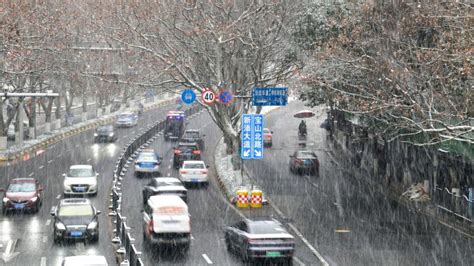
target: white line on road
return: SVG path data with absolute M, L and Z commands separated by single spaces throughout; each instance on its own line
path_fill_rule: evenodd
M 288 225 L 298 236 L 309 249 L 317 256 L 321 263 L 325 266 L 329 266 L 329 265 L 325 259 L 323 257 L 309 242 L 299 231 L 293 224 L 289 223 Z
M 30 177 L 34 175 L 34 172 L 33 172 L 29 174 Z
M 47 236 L 43 236 L 42 242 L 45 243 L 47 242 Z
M 167 173 L 168 178 L 170 175 L 170 173 Z
M 80 145 L 81 144 L 76 144 L 75 147 L 79 147 Z
M 46 163 L 50 164 L 54 161 L 52 160 L 50 160 Z
M 87 159 L 87 162 L 90 162 L 91 160 L 91 158 Z
M 46 224 L 45 222 L 45 226 L 49 226 L 51 222 L 51 219 L 47 219 Z
M 40 266 L 46 266 L 46 261 L 47 261 L 46 257 L 41 257 Z
M 299 264 L 300 265 L 304 266 L 305 264 L 298 258 L 294 256 L 293 257 L 293 261 Z
M 39 166 L 39 170 L 40 169 L 44 168 L 44 165 Z
M 168 169 L 171 169 L 171 165 L 170 166 L 169 164 Z
M 193 235 L 191 235 L 191 240 L 194 240 L 195 239 Z
M 61 198 L 61 194 L 58 194 L 56 198 L 56 199 L 60 199 Z
M 313 214 L 317 215 L 317 213 L 314 208 L 310 208 L 310 210 Z
M 213 263 L 210 259 L 206 254 L 202 254 L 202 256 L 206 261 L 208 264 L 213 264 Z

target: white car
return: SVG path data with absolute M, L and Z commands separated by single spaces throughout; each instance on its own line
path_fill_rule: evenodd
M 96 173 L 91 165 L 72 165 L 69 170 L 68 174 L 63 174 L 64 180 L 63 184 L 65 196 L 70 195 L 83 195 L 87 194 L 96 195 L 97 193 L 97 181 L 98 173 Z
M 90 255 L 82 255 L 78 256 L 71 256 L 64 258 L 64 259 L 61 265 L 64 266 L 81 266 L 85 265 L 96 266 L 108 266 L 108 264 L 105 257 L 104 256 Z
M 203 161 L 195 160 L 190 160 L 188 161 L 184 161 L 180 169 L 179 170 L 179 176 L 180 180 L 184 183 L 203 184 L 207 185 L 208 183 L 208 167 Z

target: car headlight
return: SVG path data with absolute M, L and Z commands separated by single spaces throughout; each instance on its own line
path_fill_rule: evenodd
M 97 221 L 92 221 L 87 227 L 88 230 L 92 230 L 96 229 L 98 224 Z
M 94 136 L 97 137 L 99 135 L 96 133 L 94 133 Z
M 36 202 L 38 198 L 36 195 L 35 197 L 34 197 L 30 199 L 32 202 Z
M 109 137 L 113 137 L 114 135 L 114 133 L 110 133 L 109 136 Z
M 61 222 L 57 222 L 55 225 L 56 229 L 59 230 L 66 230 L 66 229 L 65 225 Z
M 6 203 L 10 200 L 6 197 L 3 198 L 3 203 Z

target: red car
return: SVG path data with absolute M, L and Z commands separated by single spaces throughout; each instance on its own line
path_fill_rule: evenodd
M 34 178 L 17 178 L 11 179 L 7 189 L 0 189 L 0 192 L 5 192 L 2 202 L 2 213 L 5 214 L 9 211 L 25 210 L 34 212 L 38 212 L 40 207 L 42 204 L 42 192 L 44 188 L 39 184 L 39 181 Z

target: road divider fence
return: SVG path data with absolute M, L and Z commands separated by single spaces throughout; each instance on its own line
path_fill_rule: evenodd
M 111 204 L 108 208 L 112 211 L 108 214 L 114 218 L 112 218 L 115 225 L 114 236 L 112 239 L 112 243 L 116 244 L 120 247 L 115 251 L 119 255 L 120 265 L 140 266 L 144 265 L 141 256 L 141 252 L 136 249 L 135 243 L 135 239 L 131 237 L 130 227 L 127 226 L 126 217 L 122 215 L 122 210 L 121 206 L 122 202 L 122 182 L 126 175 L 128 168 L 133 162 L 134 159 L 138 156 L 139 152 L 145 148 L 158 137 L 160 132 L 164 130 L 166 120 L 163 119 L 142 130 L 139 134 L 127 143 L 117 160 L 113 175 L 113 181 L 111 197 Z M 201 107 L 196 105 L 184 110 L 185 116 L 188 117 L 200 111 Z

